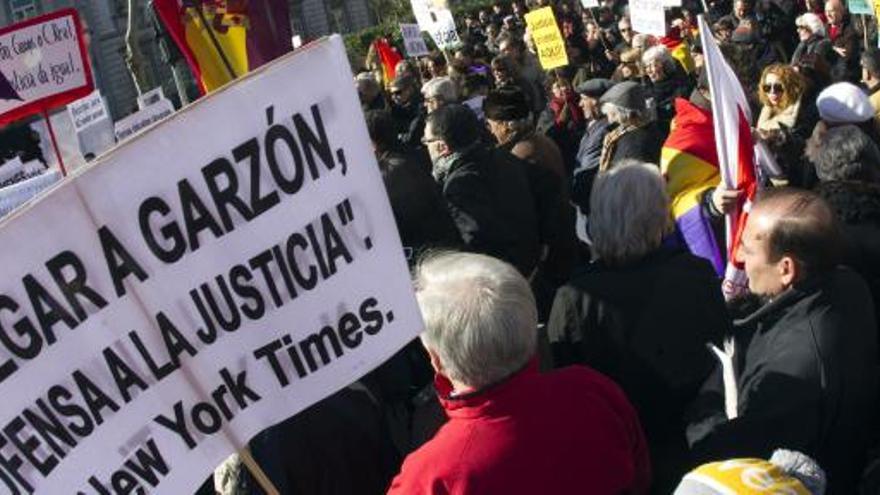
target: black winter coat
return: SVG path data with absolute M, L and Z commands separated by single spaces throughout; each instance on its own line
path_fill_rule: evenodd
M 880 185 L 865 182 L 832 181 L 820 183 L 814 191 L 824 198 L 830 205 L 842 227 L 844 243 L 844 263 L 862 275 L 871 290 L 878 327 L 878 335 L 880 335 Z
M 438 177 L 444 198 L 454 221 L 468 250 L 493 256 L 513 264 L 525 276 L 531 274 L 537 264 L 540 254 L 539 227 L 536 209 L 528 178 L 527 163 L 500 149 L 489 149 L 481 144 L 465 152 L 451 163 L 447 170 Z
M 625 267 L 610 267 L 600 262 L 593 263 L 580 275 L 558 290 L 548 324 L 548 338 L 554 366 L 559 367 L 575 364 L 586 364 L 607 375 L 621 386 L 637 410 L 651 448 L 656 493 L 670 493 L 688 469 L 684 411 L 714 368 L 714 359 L 705 351 L 708 342 L 719 345 L 729 326 L 718 279 L 709 262 L 685 251 L 672 248 L 661 248 L 633 265 Z
M 626 159 L 633 159 L 644 162 L 655 164 L 659 164 L 661 151 L 662 147 L 667 135 L 663 130 L 660 124 L 653 122 L 625 134 L 618 140 L 612 156 L 612 166 L 617 164 Z
M 418 153 L 407 153 L 401 150 L 391 150 L 379 154 L 378 159 L 384 182 L 407 259 L 412 263 L 427 249 L 439 247 L 453 248 L 461 245 L 461 239 L 457 229 L 446 207 L 438 186 L 430 174 L 430 164 L 424 162 Z
M 877 396 L 877 346 L 876 323 L 868 289 L 860 276 L 847 268 L 840 268 L 792 287 L 735 324 L 736 345 L 734 363 L 738 393 L 737 418 L 728 421 L 724 412 L 723 385 L 719 368 L 708 380 L 688 429 L 688 436 L 697 457 L 704 461 L 742 457 L 769 458 L 775 449 L 782 448 L 803 452 L 817 460 L 829 476 L 829 494 L 857 494 L 856 486 L 862 469 Z

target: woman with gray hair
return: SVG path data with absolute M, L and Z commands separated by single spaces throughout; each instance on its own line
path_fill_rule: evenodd
M 642 62 L 644 70 L 650 81 L 647 91 L 648 95 L 653 101 L 658 123 L 667 132 L 675 113 L 674 99 L 679 98 L 688 98 L 694 87 L 694 81 L 684 70 L 683 66 L 674 58 L 666 47 L 662 44 L 647 49 L 642 56 Z
M 392 483 L 388 494 L 501 494 L 540 493 L 647 494 L 650 471 L 647 449 L 635 411 L 617 386 L 599 373 L 579 365 L 548 373 L 539 373 L 535 361 L 537 314 L 529 283 L 513 266 L 482 254 L 444 253 L 424 260 L 415 273 L 416 294 L 426 326 L 421 338 L 436 372 L 435 385 L 449 420 L 430 441 L 406 458 L 400 473 Z
M 670 493 L 689 466 L 688 452 L 682 418 L 686 407 L 696 396 L 703 382 L 714 368 L 714 361 L 705 344 L 719 344 L 729 325 L 718 279 L 710 263 L 676 244 L 663 241 L 673 230 L 669 202 L 663 179 L 654 164 L 627 162 L 599 175 L 592 190 L 589 231 L 597 259 L 557 292 L 547 327 L 550 353 L 555 367 L 586 363 L 619 383 L 639 412 L 652 451 L 655 479 L 653 493 Z
M 819 16 L 814 13 L 809 12 L 801 15 L 795 19 L 799 43 L 793 54 L 790 65 L 797 65 L 810 56 L 819 57 L 829 66 L 833 65 L 837 58 L 837 54 L 833 51 L 831 42 L 827 37 L 825 25 Z

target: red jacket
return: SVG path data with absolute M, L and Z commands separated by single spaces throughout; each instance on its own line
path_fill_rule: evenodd
M 392 482 L 388 494 L 502 494 L 507 495 L 534 494 L 646 494 L 650 481 L 649 454 L 636 413 L 618 386 L 594 370 L 581 366 L 574 366 L 540 375 L 535 364 L 527 368 L 501 383 L 479 392 L 448 399 L 451 388 L 447 380 L 435 381 L 449 420 L 430 441 L 406 458 L 401 471 Z

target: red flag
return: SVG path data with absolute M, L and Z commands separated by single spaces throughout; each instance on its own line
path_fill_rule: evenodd
M 384 83 L 387 84 L 396 77 L 396 66 L 403 58 L 397 50 L 388 43 L 387 39 L 383 38 L 377 38 L 373 43 L 377 55 L 382 65 Z

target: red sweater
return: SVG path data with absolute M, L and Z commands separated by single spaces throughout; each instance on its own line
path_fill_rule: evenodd
M 449 420 L 430 441 L 408 456 L 389 490 L 388 494 L 505 494 L 645 494 L 651 481 L 648 450 L 636 413 L 618 386 L 598 372 L 582 366 L 575 366 L 541 375 L 534 364 L 501 383 L 479 392 L 449 399 L 449 381 L 435 381 Z

